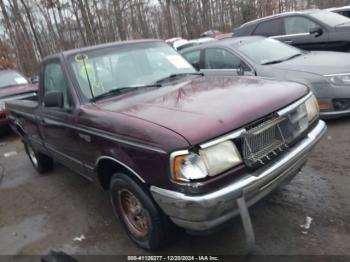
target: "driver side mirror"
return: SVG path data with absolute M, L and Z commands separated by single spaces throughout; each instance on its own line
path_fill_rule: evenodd
M 62 108 L 64 104 L 63 93 L 60 91 L 52 91 L 54 92 L 50 92 L 46 94 L 45 93 L 44 100 L 44 107 L 51 107 Z
M 239 67 L 237 73 L 238 75 L 245 76 L 254 76 L 255 74 L 252 70 L 247 64 L 242 61 L 241 61 L 239 65 Z
M 311 28 L 309 32 L 310 34 L 311 35 L 315 35 L 313 36 L 318 37 L 322 35 L 323 33 L 323 29 L 320 27 L 313 27 L 315 28 Z

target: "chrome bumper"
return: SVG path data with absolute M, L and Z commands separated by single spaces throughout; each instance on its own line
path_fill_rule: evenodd
M 306 160 L 306 157 L 315 144 L 319 141 L 326 130 L 326 126 L 324 122 L 320 120 L 314 128 L 304 139 L 290 149 L 275 163 L 262 169 L 258 170 L 254 173 L 247 174 L 238 180 L 216 191 L 203 195 L 193 196 L 186 195 L 182 193 L 151 186 L 151 193 L 154 199 L 161 208 L 172 220 L 175 224 L 186 229 L 196 231 L 207 231 L 220 225 L 232 218 L 238 214 L 238 210 L 236 202 L 237 198 L 244 196 L 249 207 L 265 196 L 281 184 L 293 178 L 300 170 Z

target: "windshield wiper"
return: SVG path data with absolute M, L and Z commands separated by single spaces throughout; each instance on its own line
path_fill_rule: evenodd
M 264 65 L 268 65 L 280 63 L 284 61 L 285 60 L 279 59 L 281 60 L 275 60 L 269 61 L 265 63 L 261 64 Z
M 197 75 L 204 76 L 204 73 L 200 72 L 194 72 L 190 73 L 184 73 L 172 74 L 164 78 L 160 79 L 155 82 L 157 84 L 170 80 L 175 79 L 179 77 L 183 77 L 191 75 Z
M 303 55 L 300 53 L 293 55 L 287 58 L 283 59 L 268 61 L 268 62 L 261 64 L 264 65 L 268 65 L 280 63 L 285 61 L 290 60 L 294 58 Z
M 115 95 L 119 95 L 128 92 L 133 91 L 138 89 L 156 87 L 161 87 L 161 85 L 159 84 L 151 84 L 147 85 L 131 86 L 117 88 L 109 90 L 109 91 L 96 96 L 89 101 L 94 101 L 107 97 Z
M 302 55 L 303 54 L 300 53 L 293 55 L 284 60 L 285 61 L 290 60 L 294 58 Z

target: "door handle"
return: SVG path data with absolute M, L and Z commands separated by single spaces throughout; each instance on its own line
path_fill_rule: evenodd
M 283 43 L 289 44 L 293 44 L 293 41 L 291 40 L 286 40 L 282 42 L 285 42 Z

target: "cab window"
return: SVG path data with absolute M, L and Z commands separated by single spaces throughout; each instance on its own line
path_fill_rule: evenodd
M 63 93 L 64 103 L 63 107 L 67 109 L 72 107 L 72 105 L 68 87 L 61 65 L 57 62 L 54 62 L 47 64 L 44 69 L 44 95 L 50 92 L 57 91 L 59 91 Z

